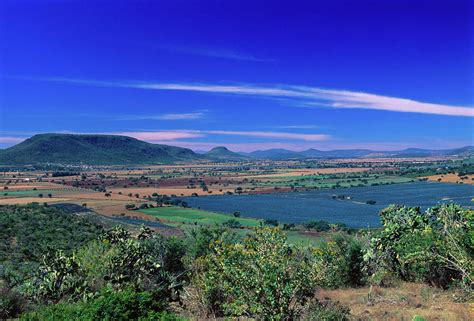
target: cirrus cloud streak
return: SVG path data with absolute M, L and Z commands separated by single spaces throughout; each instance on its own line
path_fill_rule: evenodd
M 448 116 L 474 117 L 474 108 L 470 106 L 458 106 L 423 102 L 405 98 L 394 97 L 355 91 L 334 89 L 326 89 L 315 87 L 288 85 L 256 86 L 247 84 L 229 85 L 197 83 L 166 83 L 119 81 L 107 81 L 76 79 L 56 77 L 39 78 L 23 77 L 25 79 L 72 83 L 76 84 L 106 87 L 133 88 L 142 89 L 176 91 L 184 91 L 219 94 L 241 95 L 266 98 L 289 98 L 294 100 L 297 106 L 316 108 L 326 107 L 338 109 L 358 109 L 379 110 L 395 112 L 430 114 Z
M 282 132 L 262 131 L 237 131 L 215 130 L 169 130 L 165 131 L 132 132 L 117 132 L 111 134 L 115 134 L 133 137 L 138 139 L 152 142 L 161 141 L 172 141 L 180 139 L 195 138 L 200 138 L 209 135 L 215 135 L 238 136 L 272 139 L 282 139 L 308 141 L 325 141 L 330 139 L 331 135 L 321 134 L 302 134 Z

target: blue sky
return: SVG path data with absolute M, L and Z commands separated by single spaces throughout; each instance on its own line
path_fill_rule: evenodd
M 238 152 L 272 148 L 306 149 L 367 148 L 386 150 L 410 147 L 449 148 L 473 144 L 474 105 L 473 100 L 473 7 L 468 0 L 323 1 L 51 1 L 5 0 L 0 2 L 0 147 L 10 146 L 36 133 L 55 132 L 125 134 L 152 142 L 176 145 L 202 150 L 223 144 Z

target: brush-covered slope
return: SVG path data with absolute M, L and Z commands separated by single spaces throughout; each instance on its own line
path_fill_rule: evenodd
M 105 165 L 138 164 L 148 164 L 169 163 L 181 161 L 190 161 L 204 158 L 189 149 L 165 145 L 152 144 L 126 136 L 110 135 L 95 135 L 89 134 L 85 135 L 69 134 L 38 134 L 10 148 L 0 151 L 0 164 L 9 165 L 40 164 L 49 163 L 72 164 Z
M 204 154 L 207 158 L 215 160 L 224 160 L 235 161 L 249 159 L 249 157 L 233 152 L 226 148 L 227 147 L 219 146 L 221 147 L 216 147 L 212 149 Z

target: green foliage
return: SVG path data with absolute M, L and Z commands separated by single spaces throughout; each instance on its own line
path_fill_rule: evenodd
M 17 317 L 24 309 L 25 304 L 24 300 L 19 293 L 9 288 L 4 284 L 0 280 L 0 320 L 4 320 Z
M 228 229 L 222 227 L 200 226 L 202 227 L 195 228 L 188 231 L 186 236 L 186 246 L 187 252 L 186 254 L 189 265 L 191 265 L 194 260 L 198 258 L 206 255 L 212 252 L 212 244 L 218 242 L 222 244 L 231 244 L 237 242 L 238 238 L 239 238 L 237 234 Z
M 398 206 L 392 206 L 381 212 L 381 219 L 383 226 L 382 231 L 371 240 L 371 246 L 365 255 L 369 273 L 375 276 L 382 271 L 386 271 L 408 281 L 427 281 L 437 286 L 446 287 L 457 280 L 462 282 L 467 288 L 473 285 L 474 271 L 474 217 L 473 212 L 454 204 L 445 204 L 422 212 L 417 208 Z
M 265 225 L 274 226 L 275 226 L 275 227 L 279 225 L 279 224 L 278 220 L 274 219 L 265 219 L 264 222 Z
M 43 255 L 53 248 L 69 253 L 74 249 L 99 236 L 102 231 L 102 227 L 89 221 L 87 218 L 66 212 L 55 207 L 33 203 L 23 206 L 0 206 L 0 278 L 7 279 L 11 286 L 22 283 L 27 276 L 37 269 Z
M 230 220 L 224 222 L 223 225 L 224 226 L 230 228 L 240 228 L 242 226 L 240 222 L 234 219 L 230 219 Z
M 330 224 L 326 221 L 321 220 L 319 221 L 311 221 L 304 223 L 303 222 L 303 226 L 308 230 L 323 231 L 328 231 L 330 228 Z
M 269 320 L 278 320 L 294 318 L 299 315 L 301 307 L 313 294 L 314 286 L 310 279 L 310 266 L 302 253 L 286 242 L 286 236 L 281 230 L 273 228 L 259 228 L 253 233 L 248 235 L 242 242 L 228 243 L 217 241 L 212 244 L 212 252 L 196 261 L 196 275 L 193 281 L 200 292 L 202 302 L 207 308 L 209 313 L 217 315 L 222 314 L 228 316 L 247 316 Z
M 129 290 L 125 290 L 120 292 L 106 291 L 102 293 L 92 300 L 73 304 L 63 303 L 45 307 L 36 311 L 21 316 L 20 320 L 30 321 L 39 320 L 148 320 L 177 321 L 183 319 L 163 311 L 163 304 L 158 300 L 149 292 L 136 292 Z
M 362 271 L 364 264 L 362 247 L 359 241 L 353 238 L 345 237 L 338 237 L 333 241 L 328 242 L 319 247 L 312 250 L 312 273 L 314 282 L 319 286 L 329 288 L 335 288 L 347 286 L 358 286 L 364 284 L 364 275 Z
M 137 291 L 151 291 L 156 296 L 172 299 L 177 297 L 177 292 L 180 288 L 179 274 L 182 274 L 182 265 L 178 264 L 181 259 L 180 252 L 175 252 L 172 257 L 168 250 L 177 248 L 173 246 L 168 247 L 164 238 L 151 235 L 151 231 L 146 229 L 142 230 L 137 239 L 131 237 L 129 233 L 121 228 L 117 228 L 107 232 L 97 241 L 91 242 L 71 255 L 67 256 L 60 251 L 51 252 L 46 255 L 37 278 L 29 286 L 30 294 L 36 301 L 50 303 L 65 299 L 72 300 L 82 299 L 86 300 L 94 295 L 104 287 L 108 287 L 118 291 L 131 288 Z

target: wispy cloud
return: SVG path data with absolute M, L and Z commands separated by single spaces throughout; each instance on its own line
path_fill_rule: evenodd
M 126 132 L 112 133 L 132 137 L 139 139 L 153 142 L 162 141 L 172 141 L 185 138 L 198 138 L 210 135 L 217 135 L 234 136 L 249 137 L 273 139 L 302 140 L 300 141 L 325 141 L 330 139 L 330 135 L 320 134 L 299 134 L 283 132 L 259 131 L 237 131 L 215 130 L 171 130 L 167 131 L 132 132 Z
M 266 98 L 289 98 L 295 100 L 295 105 L 300 107 L 317 108 L 326 107 L 338 109 L 358 109 L 381 110 L 394 112 L 415 113 L 455 116 L 474 117 L 474 108 L 470 106 L 458 106 L 423 102 L 410 99 L 386 96 L 368 93 L 345 90 L 330 89 L 302 86 L 272 86 L 238 85 L 228 85 L 193 83 L 165 83 L 143 82 L 131 82 L 123 81 L 119 82 L 60 78 L 27 78 L 33 80 L 65 82 L 86 85 L 129 88 L 137 88 L 155 90 L 188 91 L 221 94 L 243 95 Z
M 248 86 L 232 86 L 201 84 L 161 84 L 146 83 L 137 86 L 143 88 L 159 90 L 175 90 L 233 94 L 272 97 L 286 97 L 303 100 L 304 105 L 311 107 L 318 107 L 323 106 L 335 108 L 350 108 L 380 110 L 398 112 L 421 113 L 454 116 L 461 116 L 474 117 L 474 108 L 470 107 L 428 103 L 402 98 L 392 97 L 367 93 L 342 90 L 331 90 L 312 87 L 294 86 L 268 87 Z
M 190 113 L 170 113 L 154 115 L 125 115 L 119 116 L 114 118 L 114 120 L 191 120 L 200 119 L 204 117 L 205 113 L 203 112 L 194 112 Z
M 306 134 L 292 133 L 282 132 L 260 131 L 231 131 L 215 130 L 210 131 L 206 131 L 206 133 L 213 134 L 223 135 L 242 136 L 253 137 L 266 138 L 289 139 L 309 141 L 322 141 L 327 140 L 331 137 L 329 135 L 321 134 Z
M 317 125 L 277 125 L 275 126 L 267 126 L 267 128 L 285 129 L 316 129 L 321 127 Z
M 165 46 L 159 46 L 159 48 L 168 51 L 178 53 L 210 57 L 228 59 L 245 61 L 262 62 L 270 62 L 275 61 L 272 59 L 264 58 L 253 55 L 246 53 L 227 49 L 219 48 L 214 48 L 194 47 L 182 46 L 169 45 Z
M 5 143 L 9 144 L 14 143 L 12 144 L 19 143 L 25 140 L 26 138 L 19 137 L 7 136 L 0 136 L 0 143 Z
M 215 141 L 210 142 L 192 141 L 161 141 L 158 140 L 150 142 L 160 144 L 165 144 L 193 149 L 194 150 L 208 150 L 214 147 L 221 146 L 225 146 L 231 150 L 241 152 L 251 152 L 257 150 L 262 150 L 280 148 L 296 151 L 301 151 L 313 148 L 321 150 L 356 149 L 370 149 L 376 151 L 388 151 L 401 150 L 407 148 L 433 148 L 434 145 L 438 149 L 459 148 L 467 145 L 471 142 L 459 142 L 437 143 L 430 141 L 416 143 L 398 142 L 360 142 L 356 143 L 350 142 L 292 142 L 256 142 L 226 143 Z
M 128 136 L 141 140 L 152 142 L 161 141 L 172 141 L 180 139 L 189 138 L 198 138 L 203 137 L 206 135 L 197 131 L 179 130 L 173 130 L 169 131 L 165 131 L 143 132 L 116 132 L 111 134 L 114 134 Z

